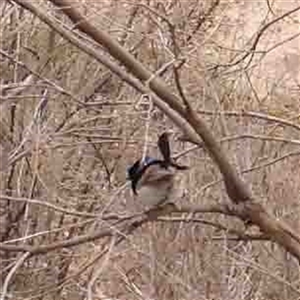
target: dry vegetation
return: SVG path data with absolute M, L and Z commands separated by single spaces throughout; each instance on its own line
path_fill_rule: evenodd
M 258 227 L 245 224 L 241 219 L 218 213 L 173 213 L 120 232 L 121 216 L 134 212 L 135 204 L 126 182 L 126 167 L 141 156 L 146 144 L 150 153 L 155 153 L 157 136 L 165 129 L 173 129 L 176 133 L 172 151 L 191 169 L 178 177 L 178 205 L 205 205 L 230 203 L 219 169 L 203 147 L 194 147 L 184 134 L 152 101 L 151 95 L 145 95 L 119 78 L 88 53 L 68 41 L 35 14 L 21 7 L 21 0 L 0 2 L 1 59 L 0 87 L 0 139 L 1 179 L 0 218 L 2 299 L 94 299 L 204 299 L 240 300 L 269 299 L 291 300 L 300 298 L 300 275 L 298 260 L 270 237 L 261 233 Z M 92 25 L 107 32 L 150 70 L 157 73 L 174 93 L 185 97 L 191 106 L 206 123 L 259 202 L 274 216 L 289 225 L 296 232 L 300 232 L 300 138 L 300 100 L 299 10 L 286 15 L 298 5 L 298 1 L 234 1 L 162 0 L 98 1 L 80 0 L 72 2 Z M 100 55 L 108 57 L 106 49 L 77 29 L 67 16 L 51 1 L 28 1 L 66 30 L 87 45 L 93 46 Z M 103 217 L 117 215 L 120 221 Z M 58 243 L 73 240 L 72 245 Z M 43 250 L 42 245 L 51 245 Z

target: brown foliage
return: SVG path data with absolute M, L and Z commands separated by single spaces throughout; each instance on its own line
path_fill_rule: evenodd
M 2 297 L 20 299 L 151 299 L 298 299 L 300 292 L 297 260 L 299 245 L 299 133 L 299 76 L 294 65 L 299 63 L 297 32 L 299 15 L 294 6 L 269 6 L 263 1 L 254 4 L 211 1 L 174 1 L 106 2 L 80 1 L 67 11 L 63 1 L 37 2 L 39 1 L 4 1 L 0 5 L 1 46 L 0 127 L 0 183 L 1 187 L 0 214 Z M 171 206 L 145 215 L 133 216 L 135 205 L 128 187 L 124 188 L 127 166 L 141 155 L 146 144 L 150 153 L 156 153 L 156 137 L 164 130 L 172 128 L 176 133 L 172 151 L 192 168 L 178 178 L 178 207 Z M 105 48 L 98 45 L 99 32 L 108 33 Z M 126 69 L 111 61 L 107 52 L 126 65 Z M 110 38 L 115 40 L 127 50 L 112 46 Z M 266 20 L 257 12 L 269 12 Z M 173 110 L 188 121 L 183 122 Z

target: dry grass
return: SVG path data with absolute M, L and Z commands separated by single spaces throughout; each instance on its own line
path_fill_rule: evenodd
M 155 153 L 155 140 L 162 130 L 176 127 L 159 111 L 154 109 L 149 116 L 149 103 L 131 87 L 127 86 L 97 62 L 71 45 L 31 14 L 12 2 L 5 1 L 0 4 L 1 73 L 0 124 L 1 194 L 11 196 L 10 200 L 0 199 L 1 241 L 9 244 L 16 240 L 34 246 L 51 243 L 85 234 L 104 225 L 96 218 L 89 218 L 58 211 L 41 204 L 48 203 L 68 210 L 96 214 L 106 211 L 120 213 L 133 211 L 134 203 L 128 188 L 116 193 L 126 180 L 126 167 L 141 155 L 145 140 L 145 127 L 149 126 L 148 146 L 150 152 Z M 300 109 L 299 102 L 299 12 L 279 21 L 265 31 L 257 46 L 253 60 L 229 66 L 248 50 L 260 28 L 266 23 L 297 5 L 297 1 L 275 2 L 270 9 L 265 1 L 222 1 L 205 16 L 213 1 L 189 1 L 107 1 L 103 2 L 79 1 L 78 7 L 93 24 L 108 31 L 154 72 L 172 60 L 177 51 L 188 60 L 180 70 L 181 84 L 192 105 L 204 118 L 246 180 L 258 198 L 274 214 L 299 231 L 300 154 L 287 155 L 299 150 Z M 199 222 L 170 222 L 145 224 L 119 244 L 113 239 L 107 238 L 29 258 L 15 273 L 9 284 L 8 299 L 223 299 L 239 300 L 270 299 L 292 300 L 300 297 L 299 267 L 292 257 L 272 242 L 238 240 L 227 232 Z M 217 168 L 202 148 L 190 152 L 181 159 L 192 168 L 178 178 L 179 202 L 203 203 L 228 201 Z M 236 219 L 213 214 L 200 217 L 234 230 L 245 226 Z M 1 269 L 3 282 L 20 256 L 13 252 L 1 252 Z M 167 23 L 153 10 L 163 15 L 175 26 L 177 48 L 172 45 L 173 40 Z M 175 154 L 190 148 L 189 144 L 174 140 L 173 147 Z M 177 92 L 170 67 L 163 75 L 164 80 Z M 49 5 L 47 11 L 70 27 L 69 22 Z M 40 199 L 40 205 L 24 201 L 16 201 L 15 198 Z M 106 246 L 108 251 L 99 259 L 95 259 Z M 197 31 L 193 32 L 203 15 L 204 21 Z M 234 114 L 234 111 L 243 112 L 253 111 L 257 114 Z M 256 228 L 248 228 L 249 232 L 255 232 Z M 264 113 L 264 118 L 259 117 L 258 113 Z M 47 6 L 36 1 L 36 5 Z

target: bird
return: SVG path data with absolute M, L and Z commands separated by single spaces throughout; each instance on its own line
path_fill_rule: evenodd
M 148 208 L 159 206 L 166 203 L 173 198 L 174 190 L 174 182 L 177 169 L 178 170 L 185 170 L 189 167 L 175 163 L 171 157 L 171 152 L 169 142 L 169 132 L 165 132 L 159 136 L 157 144 L 162 156 L 162 159 L 155 158 L 147 156 L 143 159 L 139 159 L 131 166 L 127 170 L 128 178 L 131 182 L 131 187 L 134 195 L 137 200 L 143 207 Z

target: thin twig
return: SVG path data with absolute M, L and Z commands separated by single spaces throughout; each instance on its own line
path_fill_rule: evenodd
M 6 277 L 2 288 L 2 291 L 0 300 L 5 300 L 5 298 L 7 294 L 9 284 L 13 276 L 16 272 L 22 265 L 25 261 L 30 255 L 30 252 L 25 252 L 27 253 L 22 254 L 14 266 L 10 271 Z M 9 295 L 8 298 L 10 298 Z

